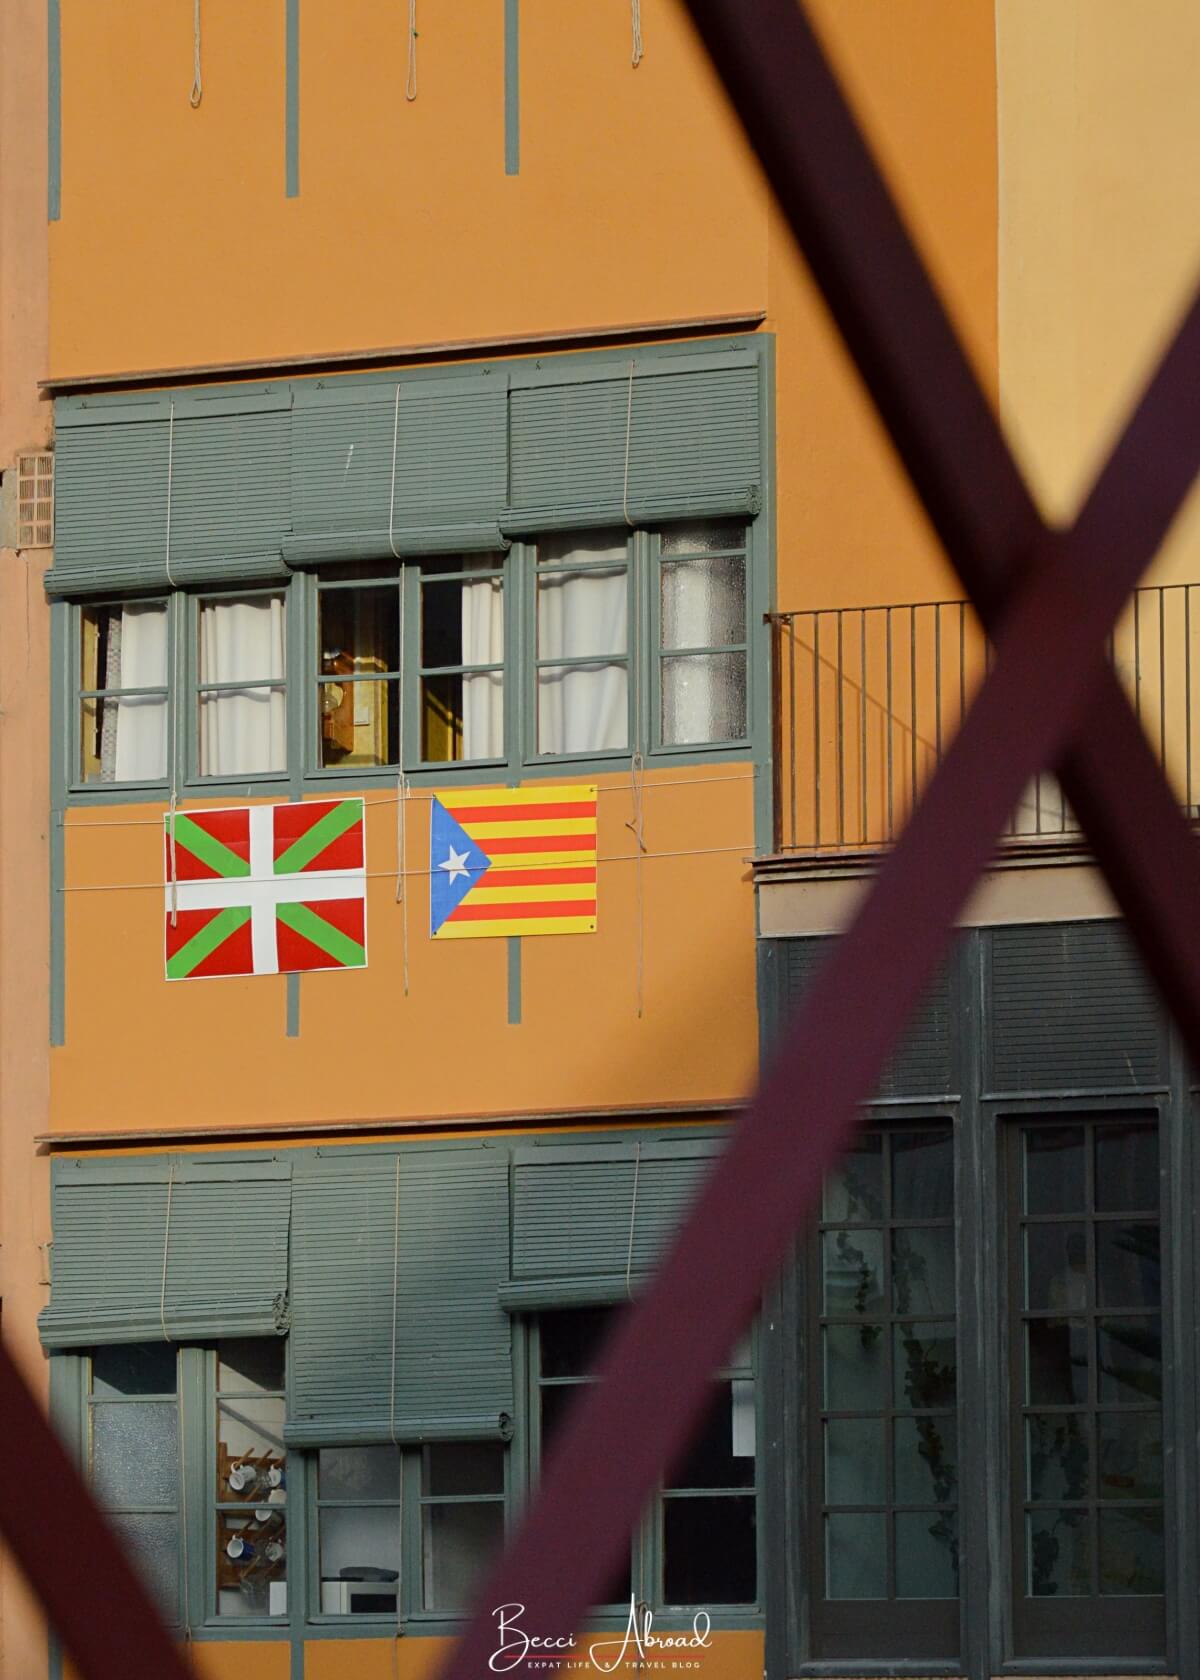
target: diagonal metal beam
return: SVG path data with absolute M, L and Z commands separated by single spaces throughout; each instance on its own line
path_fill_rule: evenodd
M 2 1343 L 0 1345 L 0 1532 L 19 1563 L 83 1680 L 105 1680 L 136 1676 L 164 1680 L 191 1680 L 191 1672 L 169 1637 L 154 1606 Z

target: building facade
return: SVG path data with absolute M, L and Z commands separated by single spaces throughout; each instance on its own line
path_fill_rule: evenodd
M 418 1676 L 436 1665 L 532 1490 L 554 1428 L 735 1125 L 760 1063 L 952 733 L 988 655 L 675 0 L 471 0 L 416 15 L 369 2 L 30 4 L 6 9 L 0 241 L 4 533 L 0 667 L 0 1080 L 5 1333 L 199 1673 L 224 1677 Z M 1193 1673 L 1197 1659 L 1192 1077 L 1049 775 L 1036 782 L 816 1224 L 714 1383 L 704 1432 L 650 1503 L 592 1625 L 618 1639 L 634 1603 L 663 1630 L 713 1629 L 696 1660 L 709 1680 L 808 1674 Z M 1198 31 L 1174 0 L 1136 29 L 1117 5 L 826 0 L 811 9 L 980 371 L 1056 511 L 1070 508 L 1101 434 L 1181 298 L 1195 255 L 1154 169 L 1184 190 Z M 1113 649 L 1191 809 L 1193 512 L 1189 509 Z M 6 1560 L 0 1581 L 4 1673 L 72 1672 Z

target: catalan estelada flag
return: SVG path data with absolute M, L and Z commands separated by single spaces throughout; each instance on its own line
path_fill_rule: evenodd
M 597 788 L 592 785 L 512 790 L 466 790 L 433 798 L 431 810 L 431 936 L 445 939 L 595 932 L 597 921 Z
M 165 816 L 165 959 L 167 980 L 366 967 L 364 810 L 362 798 L 352 799 L 177 812 L 174 818 L 174 889 L 172 885 L 172 818 Z

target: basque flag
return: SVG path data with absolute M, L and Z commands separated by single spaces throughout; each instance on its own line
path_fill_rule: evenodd
M 512 790 L 464 790 L 434 798 L 431 805 L 431 937 L 449 939 L 595 932 L 597 924 L 597 788 L 592 785 Z
M 165 816 L 165 961 L 168 980 L 366 967 L 364 809 L 362 798 L 340 800 L 179 812 L 174 817 L 174 888 L 172 884 L 172 818 Z

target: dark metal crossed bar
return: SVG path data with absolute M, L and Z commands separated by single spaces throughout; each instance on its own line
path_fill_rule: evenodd
M 1104 645 L 1126 599 L 1159 546 L 1200 466 L 1200 297 L 1192 306 L 1070 531 L 1050 531 L 1041 519 L 796 0 L 685 0 L 926 511 L 998 647 L 995 665 L 859 915 L 824 966 L 762 1086 L 645 1297 L 622 1321 L 604 1358 L 600 1382 L 586 1392 L 567 1420 L 528 1518 L 480 1597 L 480 1609 L 447 1663 L 446 1680 L 485 1680 L 496 1644 L 494 1606 L 521 1602 L 525 1630 L 549 1637 L 573 1630 L 618 1560 L 644 1504 L 700 1416 L 711 1379 L 779 1268 L 949 945 L 954 921 L 1026 782 L 1053 763 L 1146 961 L 1200 1067 L 1200 885 L 1193 837 L 1104 658 Z M 84 1680 L 183 1680 L 188 1671 L 4 1350 L 0 1348 L 0 1523 Z

